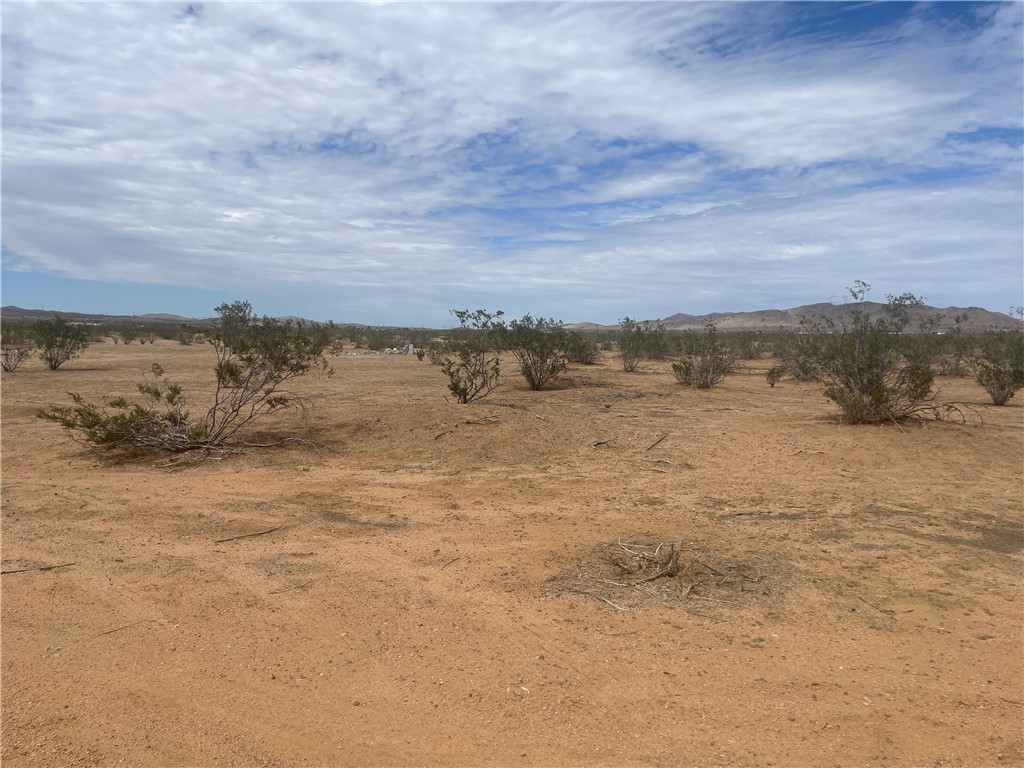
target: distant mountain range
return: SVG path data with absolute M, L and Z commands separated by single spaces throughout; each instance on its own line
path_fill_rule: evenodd
M 25 309 L 11 305 L 0 308 L 0 319 L 9 320 L 36 319 L 47 319 L 58 315 L 74 322 L 101 323 L 113 323 L 134 322 L 150 324 L 178 324 L 182 323 L 197 324 L 206 324 L 214 322 L 214 319 L 199 320 L 171 314 L 160 313 L 128 316 L 124 315 L 110 315 L 57 310 Z
M 798 329 L 805 318 L 836 318 L 849 311 L 853 305 L 818 303 L 782 310 L 774 309 L 746 312 L 695 315 L 680 313 L 655 320 L 670 330 L 702 330 L 707 323 L 714 323 L 720 331 L 766 331 Z M 217 318 L 198 319 L 162 313 L 127 316 L 19 308 L 15 306 L 0 307 L 0 320 L 43 319 L 59 315 L 71 321 L 97 324 L 108 323 L 172 324 L 211 325 L 217 323 Z M 976 307 L 962 308 L 956 307 L 938 308 L 924 306 L 914 310 L 915 319 L 934 320 L 936 331 L 947 330 L 952 327 L 956 316 L 965 315 L 964 331 L 977 332 L 989 329 L 1021 329 L 1021 323 L 1009 315 Z M 588 323 L 566 324 L 570 330 L 613 330 L 619 326 Z M 860 307 L 872 317 L 883 315 L 885 305 L 877 302 L 864 302 Z M 299 317 L 284 318 L 306 323 Z
M 709 323 L 713 323 L 719 331 L 766 331 L 799 329 L 805 319 L 836 319 L 852 310 L 852 304 L 816 303 L 783 310 L 773 309 L 747 312 L 725 313 L 713 313 L 702 315 L 679 313 L 652 321 L 660 323 L 668 330 L 701 330 Z M 963 324 L 965 332 L 976 332 L 992 329 L 1021 329 L 1021 323 L 1009 315 L 976 307 L 964 308 L 955 307 L 939 308 L 923 306 L 912 310 L 915 320 L 934 321 L 936 331 L 949 330 L 954 324 L 954 318 L 959 315 L 966 315 L 967 319 Z M 885 305 L 877 302 L 863 302 L 859 307 L 871 317 L 878 317 L 884 314 Z M 581 323 L 566 326 L 580 330 L 611 330 L 618 326 Z

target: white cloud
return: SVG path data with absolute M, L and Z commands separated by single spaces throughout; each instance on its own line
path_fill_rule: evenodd
M 293 291 L 298 315 L 304 286 L 363 286 L 410 298 L 433 285 L 434 314 L 474 298 L 533 311 L 576 319 L 613 320 L 631 294 L 647 305 L 628 308 L 635 315 L 801 303 L 831 295 L 856 276 L 920 292 L 923 281 L 947 301 L 1004 306 L 1021 282 L 1022 7 L 1018 2 L 976 8 L 984 22 L 951 21 L 930 7 L 853 35 L 841 24 L 822 24 L 813 35 L 796 35 L 787 27 L 795 8 L 784 4 L 204 4 L 198 17 L 184 14 L 185 4 L 4 4 L 3 235 L 7 267 L 85 278 L 214 288 Z M 368 312 L 401 307 L 366 294 Z M 712 307 L 706 294 L 729 303 Z

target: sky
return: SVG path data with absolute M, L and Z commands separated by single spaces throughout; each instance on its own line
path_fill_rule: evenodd
M 781 308 L 841 298 L 856 279 L 872 285 L 871 299 L 910 291 L 934 306 L 977 306 L 1004 312 L 1024 302 L 1024 3 L 335 3 L 2 3 L 2 303 L 25 307 L 118 314 L 168 313 L 207 318 L 222 300 L 249 299 L 258 313 L 371 324 L 447 326 L 452 308 L 482 308 L 579 322 Z

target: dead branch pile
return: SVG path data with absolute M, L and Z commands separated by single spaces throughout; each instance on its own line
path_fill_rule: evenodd
M 771 591 L 759 570 L 754 567 L 732 562 L 700 548 L 688 547 L 682 542 L 641 543 L 618 541 L 599 548 L 595 564 L 577 570 L 570 591 L 591 595 L 621 610 L 626 610 L 617 604 L 631 597 L 677 602 L 694 600 L 736 604 L 738 594 L 771 595 Z

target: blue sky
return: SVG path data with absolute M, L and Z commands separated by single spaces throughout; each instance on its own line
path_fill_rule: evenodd
M 943 3 L 287 3 L 7 3 L 3 4 L 2 302 L 19 306 L 116 313 L 164 312 L 207 317 L 219 301 L 246 297 L 260 313 L 382 324 L 447 325 L 451 308 L 488 308 L 577 322 L 788 307 L 836 298 L 857 278 L 873 285 L 872 299 L 910 290 L 937 306 L 980 306 L 1000 312 L 1024 302 L 1024 3 Z

